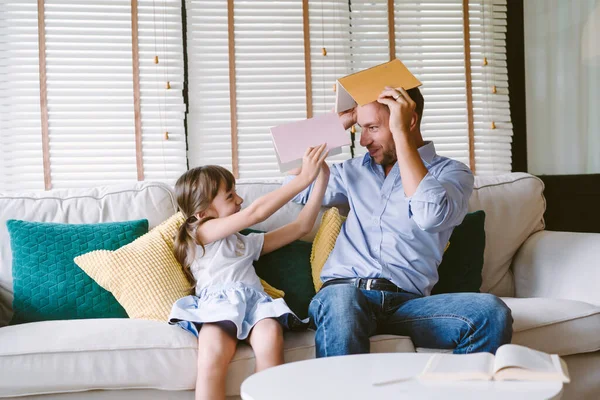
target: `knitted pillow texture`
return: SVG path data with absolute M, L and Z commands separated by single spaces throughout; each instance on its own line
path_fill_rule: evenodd
M 316 291 L 318 292 L 322 285 L 320 277 L 322 269 L 335 245 L 336 240 L 341 228 L 343 222 L 343 218 L 336 207 L 332 207 L 324 213 L 321 220 L 321 224 L 313 241 L 310 259 L 313 282 Z
M 182 213 L 177 213 L 137 240 L 115 251 L 94 251 L 75 258 L 75 263 L 104 288 L 112 293 L 127 312 L 130 318 L 145 319 L 164 321 L 168 319 L 173 303 L 180 298 L 189 295 L 192 291 L 181 266 L 174 256 L 174 235 L 184 220 Z M 284 293 L 263 282 L 266 293 L 273 297 L 283 297 Z
M 144 219 L 135 221 L 89 224 L 75 224 L 32 222 L 17 220 L 6 221 L 10 238 L 13 258 L 13 284 L 14 294 L 13 307 L 14 313 L 11 324 L 50 320 L 98 318 L 127 318 L 127 313 L 111 293 L 102 288 L 73 263 L 73 258 L 93 250 L 102 249 L 115 250 L 133 241 L 148 232 L 148 221 Z

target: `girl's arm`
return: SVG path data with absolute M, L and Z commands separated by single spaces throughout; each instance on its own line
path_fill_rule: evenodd
M 264 235 L 264 242 L 261 255 L 266 254 L 278 249 L 307 234 L 312 230 L 317 216 L 319 212 L 329 179 L 329 169 L 326 163 L 323 161 L 321 171 L 314 185 L 310 198 L 298 216 L 296 220 L 276 230 L 269 232 Z
M 239 231 L 263 221 L 288 202 L 301 191 L 307 187 L 319 174 L 320 167 L 327 155 L 325 151 L 326 144 L 317 147 L 307 149 L 303 158 L 303 163 L 306 167 L 292 182 L 280 188 L 257 199 L 245 209 L 226 217 L 212 219 L 205 222 L 199 226 L 196 232 L 196 237 L 201 243 L 206 244 L 219 240 Z

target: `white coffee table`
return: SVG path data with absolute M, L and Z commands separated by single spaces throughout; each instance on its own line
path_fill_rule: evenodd
M 268 400 L 345 399 L 375 400 L 384 399 L 455 399 L 459 400 L 472 399 L 532 400 L 537 399 L 560 399 L 563 386 L 561 382 L 476 381 L 443 383 L 426 383 L 413 378 L 421 372 L 432 354 L 414 353 L 382 353 L 315 359 L 291 363 L 265 370 L 249 377 L 241 384 L 241 396 L 243 400 Z

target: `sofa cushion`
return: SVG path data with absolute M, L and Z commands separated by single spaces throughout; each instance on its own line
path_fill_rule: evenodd
M 600 350 L 600 307 L 588 303 L 572 300 L 541 298 L 501 298 L 512 311 L 513 321 L 513 336 L 512 343 L 519 344 L 549 353 L 563 356 Z
M 600 233 L 561 232 L 544 230 L 536 233 L 529 237 L 516 254 L 512 266 L 515 277 L 516 297 L 522 298 L 537 297 L 559 298 L 582 301 L 600 306 L 600 292 L 597 287 L 600 280 Z
M 103 250 L 92 251 L 75 258 L 74 262 L 101 286 L 112 293 L 127 312 L 130 318 L 152 319 L 162 321 L 167 321 L 172 306 L 175 301 L 190 294 L 191 287 L 173 253 L 173 238 L 176 231 L 184 219 L 182 213 L 177 213 L 142 237 L 127 245 L 113 251 Z
M 197 341 L 195 337 L 179 327 L 155 321 L 124 319 L 50 321 L 11 326 L 0 329 L 0 342 L 11 346 L 0 346 L 0 398 L 50 393 L 76 392 L 97 389 L 140 389 L 189 390 L 195 387 L 196 373 Z M 254 372 L 254 353 L 248 345 L 241 343 L 230 365 L 227 380 L 227 395 L 238 395 L 241 382 Z M 313 331 L 285 333 L 284 354 L 286 362 L 305 360 L 315 356 Z M 409 337 L 380 335 L 371 338 L 371 351 L 376 352 L 413 352 L 414 348 Z
M 499 296 L 514 296 L 515 291 L 513 276 L 510 268 L 513 257 L 518 249 L 530 235 L 544 228 L 543 215 L 545 208 L 545 200 L 542 193 L 544 188 L 543 182 L 538 178 L 532 175 L 524 173 L 512 173 L 503 175 L 489 176 L 476 176 L 473 193 L 469 201 L 469 211 L 484 210 L 486 215 L 485 226 L 486 242 L 481 291 L 490 292 Z
M 127 314 L 111 293 L 101 287 L 72 262 L 74 258 L 86 252 L 99 249 L 114 250 L 133 241 L 148 232 L 148 220 L 93 224 L 68 224 L 46 223 L 11 220 L 7 221 L 13 255 L 14 300 L 13 304 L 14 314 L 11 324 L 49 320 L 93 318 L 126 318 Z
M 254 354 L 251 348 L 246 344 L 239 344 L 235 355 L 229 367 L 226 383 L 226 392 L 227 396 L 239 395 L 239 389 L 243 381 L 254 372 L 255 362 Z M 284 358 L 286 363 L 312 359 L 315 357 L 314 331 L 309 330 L 300 332 L 289 332 L 285 333 L 284 350 Z M 416 351 L 410 338 L 405 336 L 383 335 L 378 335 L 370 338 L 371 348 L 372 353 L 412 352 Z
M 89 320 L 48 321 L 4 327 L 0 329 L 0 397 L 20 396 L 47 393 L 72 392 L 99 389 L 149 388 L 169 390 L 181 390 L 194 388 L 196 376 L 197 341 L 195 337 L 178 327 L 155 321 L 124 319 L 87 319 Z
M 81 224 L 86 223 L 112 222 L 141 219 L 148 219 L 150 229 L 177 212 L 175 199 L 170 187 L 166 184 L 154 182 L 150 183 L 143 182 L 84 189 L 64 189 L 41 192 L 0 193 L 0 326 L 6 325 L 11 318 L 12 310 L 12 256 L 6 224 L 7 219 L 17 219 L 31 221 Z
M 432 289 L 431 295 L 447 293 L 466 292 L 479 292 L 482 281 L 483 258 L 486 241 L 484 228 L 485 220 L 485 212 L 481 210 L 466 215 L 461 224 L 455 227 L 449 240 L 449 245 L 443 255 L 442 261 L 438 268 L 439 279 Z

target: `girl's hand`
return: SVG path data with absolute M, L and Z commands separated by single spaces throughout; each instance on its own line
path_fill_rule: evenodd
M 315 147 L 309 147 L 304 154 L 302 164 L 302 168 L 299 176 L 305 178 L 308 184 L 315 180 L 321 169 L 323 163 L 329 152 L 325 150 L 327 144 L 325 143 L 319 146 Z
M 323 178 L 325 182 L 328 182 L 330 174 L 330 169 L 328 165 L 324 160 L 321 165 L 321 171 L 319 175 L 319 178 Z

